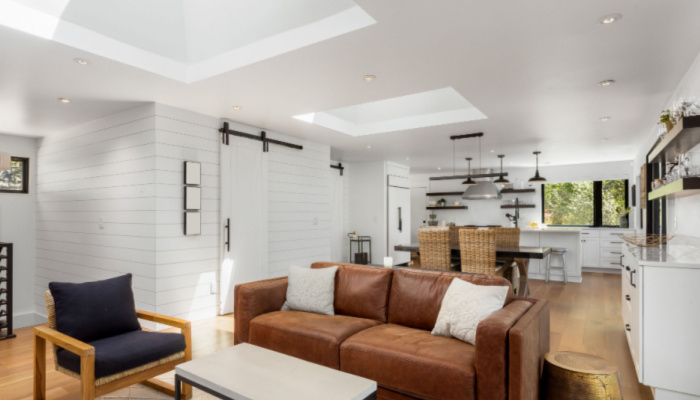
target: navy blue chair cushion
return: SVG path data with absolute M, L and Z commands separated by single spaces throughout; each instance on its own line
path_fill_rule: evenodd
M 136 314 L 134 298 L 131 286 L 132 276 L 128 274 L 123 276 L 100 281 L 82 283 L 78 284 L 54 282 L 49 283 L 49 288 L 54 299 L 56 315 L 56 328 L 60 332 L 84 342 L 90 342 L 133 331 L 142 330 Z
M 153 362 L 179 352 L 185 350 L 185 342 L 184 335 L 177 333 L 148 332 L 139 330 L 120 335 L 89 342 L 95 349 L 95 379 L 123 372 L 148 363 Z M 57 352 L 57 360 L 59 365 L 76 373 L 80 374 L 80 356 L 60 348 Z

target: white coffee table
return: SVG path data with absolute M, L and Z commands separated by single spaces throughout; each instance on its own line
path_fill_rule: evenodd
M 175 366 L 175 400 L 180 400 L 181 383 L 189 384 L 221 399 L 240 400 L 274 400 L 285 399 L 324 400 L 332 399 L 341 400 L 365 400 L 376 399 L 376 382 L 289 356 L 250 344 L 243 343 L 208 356 L 197 359 Z

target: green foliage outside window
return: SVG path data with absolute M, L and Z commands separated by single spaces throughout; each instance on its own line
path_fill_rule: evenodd
M 627 192 L 626 187 L 626 180 L 609 180 L 600 182 L 587 181 L 581 182 L 552 183 L 543 185 L 544 194 L 543 199 L 543 222 L 548 225 L 611 226 L 620 226 L 620 216 L 615 209 L 625 209 Z M 596 191 L 598 191 L 602 204 L 596 204 Z M 595 222 L 597 213 L 599 221 Z

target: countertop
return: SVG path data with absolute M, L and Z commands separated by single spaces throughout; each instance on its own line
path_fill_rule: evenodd
M 676 236 L 664 245 L 653 247 L 641 247 L 630 244 L 626 244 L 630 252 L 639 262 L 641 266 L 671 267 L 692 268 L 700 268 L 700 239 L 692 237 L 682 236 Z
M 625 231 L 635 230 L 632 228 L 596 227 L 556 227 L 536 228 L 532 228 L 528 227 L 521 227 L 521 232 L 540 232 L 544 233 L 551 232 L 565 232 L 577 233 L 583 230 L 611 230 L 616 231 L 620 230 Z

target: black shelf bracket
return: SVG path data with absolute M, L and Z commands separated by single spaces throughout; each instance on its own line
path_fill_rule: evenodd
M 278 140 L 268 138 L 266 132 L 262 131 L 260 136 L 245 133 L 229 129 L 229 123 L 224 121 L 223 127 L 218 131 L 222 133 L 222 143 L 225 145 L 229 145 L 229 139 L 230 135 L 241 137 L 253 140 L 261 141 L 263 144 L 263 152 L 269 152 L 269 143 L 296 149 L 302 150 L 303 146 L 290 143 Z
M 343 177 L 343 172 L 345 168 L 345 167 L 342 166 L 342 163 L 338 163 L 338 165 L 330 165 L 330 167 L 334 169 L 338 169 L 341 177 L 342 175 Z

